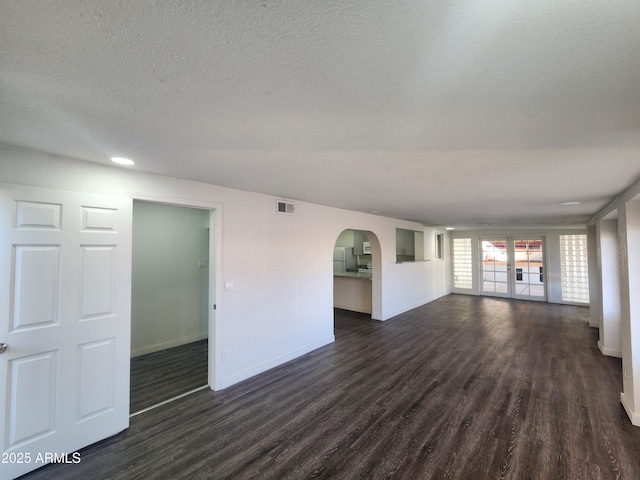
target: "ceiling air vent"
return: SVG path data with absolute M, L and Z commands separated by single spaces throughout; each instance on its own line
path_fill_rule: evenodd
M 294 215 L 294 204 L 289 202 L 281 201 L 283 200 L 278 200 L 277 203 L 277 213 L 282 214 Z

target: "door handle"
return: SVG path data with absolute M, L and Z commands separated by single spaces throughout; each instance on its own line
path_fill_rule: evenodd
M 0 354 L 4 353 L 7 350 L 8 346 L 6 343 L 0 343 Z

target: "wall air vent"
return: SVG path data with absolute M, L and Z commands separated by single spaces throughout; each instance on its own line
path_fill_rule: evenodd
M 277 213 L 282 214 L 294 215 L 294 205 L 293 203 L 280 200 L 278 200 L 277 203 Z

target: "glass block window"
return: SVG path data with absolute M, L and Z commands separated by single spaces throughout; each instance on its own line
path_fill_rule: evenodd
M 472 247 L 471 238 L 454 238 L 452 242 L 453 272 L 453 284 L 454 288 L 467 289 L 472 289 Z
M 562 300 L 567 302 L 590 303 L 589 292 L 588 261 L 587 248 L 587 238 L 586 234 L 579 234 L 577 235 L 560 235 L 561 278 L 562 294 Z

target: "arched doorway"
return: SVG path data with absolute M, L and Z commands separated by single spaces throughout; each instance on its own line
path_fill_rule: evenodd
M 338 236 L 334 245 L 333 257 L 334 289 L 334 308 L 350 312 L 366 315 L 373 319 L 381 319 L 381 262 L 380 258 L 381 254 L 380 244 L 377 236 L 371 231 L 351 229 L 346 229 Z

